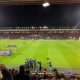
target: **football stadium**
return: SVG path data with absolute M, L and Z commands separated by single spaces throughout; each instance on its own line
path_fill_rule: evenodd
M 61 0 L 29 0 L 21 0 L 7 1 L 3 0 L 5 1 L 0 1 L 0 80 L 80 80 L 80 1 L 78 0 L 67 1 Z

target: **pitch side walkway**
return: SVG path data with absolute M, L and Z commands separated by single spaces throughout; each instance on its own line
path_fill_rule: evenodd
M 57 68 L 59 72 L 71 72 L 75 74 L 80 74 L 80 68 Z

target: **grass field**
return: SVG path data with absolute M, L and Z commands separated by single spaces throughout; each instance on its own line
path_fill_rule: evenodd
M 7 49 L 7 45 L 9 44 L 13 44 L 17 45 L 17 48 L 12 48 L 12 52 L 13 52 L 12 56 L 0 56 L 0 64 L 4 64 L 8 66 L 19 66 L 20 64 L 24 64 L 26 58 L 36 58 L 38 62 L 39 61 L 42 61 L 42 65 L 45 66 L 49 65 L 47 64 L 48 62 L 46 59 L 48 56 L 50 60 L 51 61 L 53 66 L 55 67 L 66 68 L 80 68 L 80 41 L 76 40 L 0 40 L 0 49 L 3 50 Z

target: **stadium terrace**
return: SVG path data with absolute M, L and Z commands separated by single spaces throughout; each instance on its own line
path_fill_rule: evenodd
M 75 40 L 79 40 L 80 34 L 80 29 L 44 29 L 46 28 L 40 29 L 12 29 L 8 28 L 10 29 L 0 29 L 0 39 L 21 39 L 25 40 L 26 39 L 53 39 L 51 40 L 57 39 L 62 40 L 69 39 L 67 40 L 71 39 Z

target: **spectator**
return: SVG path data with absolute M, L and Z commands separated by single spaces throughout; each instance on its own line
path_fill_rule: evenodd
M 38 73 L 36 72 L 33 77 L 33 80 L 40 80 Z
M 44 69 L 44 72 L 43 79 L 48 79 L 48 73 L 47 69 Z
M 3 78 L 3 76 L 0 70 L 0 80 L 4 79 Z
M 21 65 L 19 69 L 19 74 L 14 76 L 14 80 L 30 80 L 30 72 L 28 71 L 27 70 L 25 75 L 25 69 L 23 65 Z
M 27 70 L 26 73 L 26 80 L 31 80 L 32 78 L 32 76 L 30 76 L 30 70 Z
M 15 76 L 15 69 L 13 68 L 11 72 L 13 76 L 14 74 Z
M 1 71 L 3 76 L 3 80 L 13 80 L 12 74 L 5 68 L 6 69 L 2 69 Z

